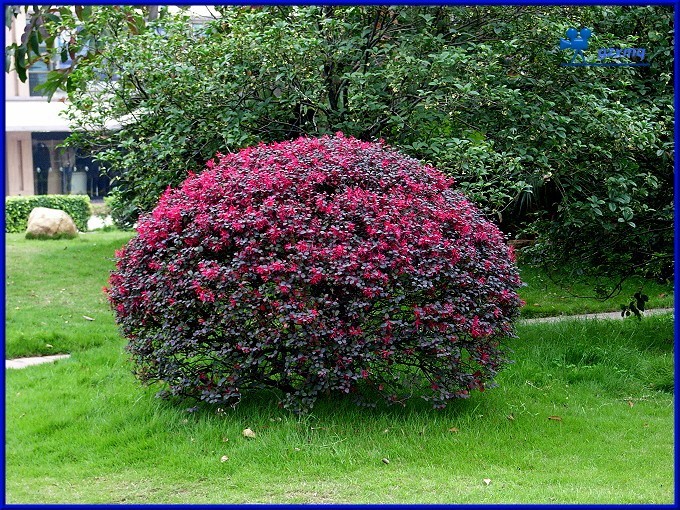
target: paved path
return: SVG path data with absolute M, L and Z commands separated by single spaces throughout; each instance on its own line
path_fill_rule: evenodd
M 65 359 L 70 357 L 70 355 L 66 354 L 64 355 L 56 355 L 39 357 L 35 357 L 17 358 L 10 360 L 5 360 L 5 369 L 19 369 L 35 365 L 46 363 L 53 362 L 60 359 Z
M 525 324 L 538 323 L 556 322 L 563 320 L 577 320 L 600 319 L 621 319 L 621 312 L 606 312 L 602 313 L 575 315 L 564 315 L 549 317 L 526 319 L 522 319 L 518 321 Z M 71 356 L 67 354 L 65 355 L 56 355 L 40 357 L 17 358 L 5 361 L 5 369 L 20 369 L 30 366 L 53 362 L 60 359 L 65 359 Z M 674 308 L 661 308 L 659 309 L 651 309 L 646 311 L 644 315 L 653 315 L 673 312 Z
M 520 319 L 520 323 L 528 324 L 535 323 L 557 322 L 563 320 L 578 320 L 601 319 L 622 319 L 620 310 L 617 312 L 608 312 L 577 315 L 563 315 L 548 317 L 525 319 Z M 674 308 L 660 308 L 647 310 L 643 314 L 648 316 L 651 315 L 670 313 L 674 312 Z

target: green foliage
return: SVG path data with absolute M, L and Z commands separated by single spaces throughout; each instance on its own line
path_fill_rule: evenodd
M 131 219 L 135 216 L 126 209 L 125 205 L 120 203 L 119 192 L 117 189 L 113 189 L 104 199 L 104 200 L 114 225 L 116 227 L 123 230 L 129 230 L 133 227 L 133 223 Z
M 62 210 L 71 216 L 79 231 L 83 232 L 87 230 L 87 223 L 91 215 L 91 204 L 88 195 L 37 195 L 35 196 L 18 196 L 6 197 L 5 202 L 5 232 L 10 233 L 22 233 L 26 231 L 28 218 L 32 209 L 39 207 L 43 207 Z
M 473 7 L 333 6 L 219 7 L 220 18 L 206 24 L 202 32 L 193 32 L 183 14 L 162 16 L 143 25 L 127 24 L 115 6 L 93 7 L 82 21 L 59 11 L 61 23 L 97 34 L 98 52 L 92 53 L 69 73 L 72 121 L 79 127 L 68 142 L 95 152 L 103 163 L 122 172 L 116 183 L 119 220 L 131 225 L 139 213 L 151 210 L 165 187 L 177 185 L 218 151 L 231 152 L 256 143 L 341 132 L 365 140 L 381 139 L 455 177 L 459 184 L 508 234 L 537 237 L 536 254 L 548 265 L 560 268 L 573 261 L 572 279 L 591 267 L 596 273 L 628 275 L 637 271 L 668 279 L 672 271 L 673 99 L 672 66 L 672 8 L 663 6 L 477 6 Z M 568 26 L 592 27 L 591 61 L 600 47 L 644 47 L 650 67 L 624 68 L 563 68 L 566 57 L 557 47 Z M 88 38 L 78 35 L 75 45 Z
M 26 82 L 28 69 L 39 61 L 57 63 L 57 69 L 49 73 L 47 82 L 39 87 L 50 99 L 59 89 L 70 93 L 80 89 L 86 85 L 79 81 L 74 72 L 79 66 L 87 66 L 98 56 L 105 52 L 107 42 L 113 38 L 134 36 L 146 30 L 148 19 L 158 17 L 158 8 L 151 6 L 126 6 L 122 5 L 110 6 L 47 6 L 7 5 L 5 9 L 5 27 L 10 28 L 22 10 L 27 14 L 27 22 L 19 43 L 14 43 L 6 47 L 5 58 L 5 68 L 6 72 L 13 68 L 22 82 Z
M 497 26 L 498 41 L 491 43 L 490 58 L 477 60 L 478 73 L 471 75 L 470 88 L 478 94 L 469 96 L 458 118 L 471 126 L 466 137 L 427 140 L 432 159 L 442 168 L 440 152 L 448 152 L 451 171 L 465 182 L 469 192 L 496 214 L 507 232 L 538 238 L 534 251 L 542 263 L 561 270 L 571 263 L 567 284 L 578 278 L 597 275 L 626 277 L 635 272 L 650 272 L 667 279 L 672 272 L 672 154 L 673 92 L 671 74 L 672 10 L 664 7 L 591 7 L 562 9 L 550 8 L 537 9 L 545 16 L 537 18 L 521 17 L 511 24 Z M 563 68 L 558 65 L 564 58 L 555 47 L 555 36 L 563 34 L 568 25 L 593 27 L 595 36 L 591 44 L 593 55 L 598 47 L 648 47 L 649 68 Z M 465 166 L 473 158 L 474 165 Z
M 73 119 L 89 129 L 72 137 L 71 143 L 89 146 L 110 166 L 127 170 L 117 182 L 121 206 L 125 206 L 133 221 L 137 212 L 150 210 L 165 187 L 179 184 L 189 171 L 196 170 L 218 151 L 232 151 L 254 143 L 341 131 L 364 140 L 383 138 L 400 147 L 416 126 L 428 118 L 430 127 L 442 117 L 440 105 L 445 103 L 450 91 L 449 76 L 467 49 L 447 49 L 451 20 L 464 24 L 465 10 L 370 7 L 284 7 L 263 9 L 231 8 L 222 10 L 223 19 L 207 26 L 204 36 L 192 35 L 184 19 L 163 21 L 161 37 L 149 32 L 117 43 L 95 65 L 79 70 L 83 82 L 90 82 L 103 73 L 108 79 L 119 78 L 109 86 L 73 98 Z M 123 127 L 114 133 L 104 129 L 110 119 L 118 119 Z
M 647 47 L 650 66 L 646 68 L 573 68 L 562 72 L 556 88 L 542 89 L 549 101 L 558 103 L 552 109 L 559 114 L 565 137 L 561 145 L 545 152 L 551 164 L 544 169 L 543 200 L 539 200 L 524 231 L 540 240 L 533 249 L 538 261 L 567 275 L 565 282 L 596 276 L 625 278 L 635 273 L 657 277 L 662 281 L 672 277 L 673 231 L 673 159 L 672 10 L 665 7 L 593 7 L 581 21 L 595 30 L 591 47 Z M 544 115 L 529 111 L 532 121 L 542 132 L 525 125 L 523 132 L 529 136 L 555 138 L 543 123 Z M 607 294 L 616 293 L 615 286 L 602 290 Z
M 638 320 L 641 320 L 642 314 L 645 310 L 646 303 L 649 301 L 649 296 L 642 294 L 642 290 L 637 291 L 633 297 L 634 299 L 627 304 L 621 305 L 621 317 L 628 316 L 632 313 L 635 315 Z

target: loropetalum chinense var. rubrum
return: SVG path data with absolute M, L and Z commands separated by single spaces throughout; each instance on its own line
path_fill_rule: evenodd
M 309 411 L 320 396 L 351 393 L 361 403 L 374 404 L 378 395 L 390 402 L 401 402 L 416 394 L 443 408 L 449 400 L 492 386 L 497 371 L 507 362 L 503 341 L 512 336 L 521 303 L 516 291 L 521 284 L 513 254 L 500 232 L 454 186 L 453 179 L 380 143 L 363 142 L 340 134 L 255 146 L 227 155 L 218 154 L 199 175 L 190 175 L 179 188 L 166 190 L 153 212 L 139 220 L 136 236 L 117 254 L 117 265 L 106 290 L 133 360 L 136 374 L 143 382 L 164 382 L 167 394 L 196 398 L 209 403 L 236 405 L 246 389 L 273 388 L 280 391 L 282 405 L 297 412 Z

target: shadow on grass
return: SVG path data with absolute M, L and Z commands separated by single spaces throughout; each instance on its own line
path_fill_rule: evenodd
M 450 401 L 444 409 L 435 409 L 432 404 L 415 395 L 403 404 L 389 404 L 383 401 L 376 401 L 374 406 L 358 405 L 353 397 L 345 394 L 337 394 L 319 397 L 310 413 L 298 414 L 281 407 L 280 402 L 283 395 L 279 392 L 271 390 L 245 390 L 242 399 L 238 405 L 231 407 L 208 404 L 190 399 L 175 397 L 159 399 L 161 408 L 171 412 L 179 411 L 187 416 L 192 415 L 196 420 L 209 419 L 213 416 L 223 416 L 236 419 L 243 418 L 254 421 L 274 419 L 285 419 L 303 422 L 326 422 L 345 421 L 349 418 L 357 422 L 392 422 L 427 421 L 428 419 L 447 420 L 486 412 L 489 399 L 479 392 L 473 393 L 469 398 Z

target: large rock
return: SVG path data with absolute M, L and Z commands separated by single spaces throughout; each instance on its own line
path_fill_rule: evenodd
M 32 210 L 28 219 L 28 225 L 26 233 L 26 238 L 53 238 L 76 237 L 78 232 L 75 224 L 72 218 L 65 212 L 61 210 L 42 207 L 37 207 Z

